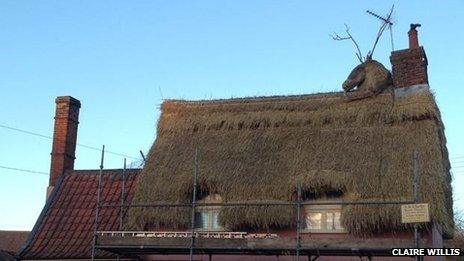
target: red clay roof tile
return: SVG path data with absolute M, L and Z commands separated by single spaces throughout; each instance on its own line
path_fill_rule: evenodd
M 97 187 L 99 170 L 75 170 L 65 174 L 57 184 L 41 214 L 25 246 L 19 251 L 17 256 L 21 259 L 70 258 L 90 258 L 91 254 L 95 216 Z M 104 170 L 102 175 L 101 204 L 117 204 L 121 202 L 122 182 L 122 169 L 115 170 Z M 98 230 L 117 230 L 119 226 L 119 208 L 103 208 L 100 213 Z M 135 189 L 136 180 L 140 170 L 126 170 L 125 181 L 125 202 L 131 202 Z M 109 257 L 113 254 L 97 250 L 96 257 Z
M 13 253 L 19 250 L 20 248 L 25 242 L 30 232 L 28 231 L 8 231 L 0 230 L 0 250 L 2 250 L 6 252 Z

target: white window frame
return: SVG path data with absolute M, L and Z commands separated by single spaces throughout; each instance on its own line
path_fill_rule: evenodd
M 220 225 L 218 220 L 217 220 L 218 224 L 218 227 L 214 227 L 214 223 L 213 219 L 216 214 L 217 219 L 218 218 L 218 217 L 220 210 L 220 206 L 201 206 L 195 208 L 195 219 L 197 215 L 197 213 L 203 213 L 207 215 L 209 221 L 206 227 L 195 227 L 194 229 L 197 231 L 224 231 L 224 228 Z M 201 200 L 197 201 L 199 203 L 220 203 L 222 202 L 222 198 L 217 194 L 211 194 L 213 195 L 209 195 Z
M 308 203 L 313 202 L 318 202 L 318 205 L 305 205 L 304 208 L 304 215 L 303 222 L 304 226 L 301 232 L 304 233 L 347 233 L 346 229 L 340 224 L 340 228 L 333 229 L 329 229 L 327 221 L 329 213 L 339 213 L 341 220 L 341 213 L 342 205 L 319 205 L 321 202 L 323 203 L 324 201 L 308 201 Z M 321 213 L 321 229 L 312 229 L 308 228 L 307 221 L 308 215 L 312 213 Z

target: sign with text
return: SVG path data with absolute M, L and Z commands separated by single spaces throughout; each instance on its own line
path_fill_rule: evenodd
M 401 206 L 401 213 L 402 223 L 412 223 L 429 222 L 430 220 L 429 211 L 429 207 L 428 203 L 423 203 L 421 204 L 406 204 Z

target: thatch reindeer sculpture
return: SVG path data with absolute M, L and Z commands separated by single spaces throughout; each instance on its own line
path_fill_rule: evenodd
M 372 49 L 368 53 L 364 59 L 358 44 L 350 33 L 349 28 L 345 23 L 347 36 L 340 36 L 335 33 L 332 37 L 333 39 L 338 41 L 347 40 L 351 40 L 354 44 L 357 50 L 356 56 L 361 63 L 352 70 L 347 79 L 342 85 L 343 89 L 349 100 L 355 100 L 370 97 L 379 94 L 393 84 L 391 73 L 379 62 L 372 59 L 372 56 L 376 46 L 383 32 L 387 27 L 391 28 L 392 22 L 390 21 L 394 6 L 392 6 L 390 12 L 386 18 L 377 15 L 369 11 L 366 12 L 382 20 L 383 23 L 378 33 Z
M 373 96 L 380 93 L 392 85 L 392 77 L 390 72 L 380 63 L 372 59 L 368 59 L 362 63 L 354 68 L 345 81 L 342 86 L 346 94 L 347 92 L 349 100 L 361 99 Z M 357 90 L 353 92 L 354 88 Z

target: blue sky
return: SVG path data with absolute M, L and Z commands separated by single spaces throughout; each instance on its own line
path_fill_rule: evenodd
M 51 136 L 53 131 L 54 102 L 55 96 L 70 95 L 80 99 L 82 104 L 78 137 L 79 143 L 98 147 L 105 143 L 109 150 L 124 153 L 140 159 L 138 150 L 147 151 L 154 140 L 159 105 L 164 98 L 201 99 L 265 95 L 299 94 L 338 90 L 349 72 L 357 63 L 351 43 L 332 41 L 328 35 L 334 31 L 342 33 L 347 22 L 365 54 L 371 47 L 380 23 L 365 13 L 367 8 L 384 14 L 395 3 L 394 26 L 393 30 L 395 49 L 407 48 L 407 33 L 410 23 L 422 23 L 419 33 L 420 44 L 425 46 L 429 62 L 429 82 L 436 95 L 446 128 L 447 143 L 453 168 L 456 209 L 464 209 L 464 156 L 463 89 L 464 33 L 464 1 L 285 1 L 235 1 L 1 1 L 0 10 L 0 124 Z M 44 204 L 48 176 L 0 169 L 0 229 L 31 230 Z M 0 166 L 6 166 L 48 172 L 51 148 L 51 141 L 0 127 Z M 99 153 L 82 147 L 77 147 L 75 168 L 92 169 L 99 166 Z M 391 47 L 387 33 L 377 47 L 374 57 L 390 68 L 389 58 Z M 105 168 L 118 168 L 122 166 L 122 157 L 108 154 Z

